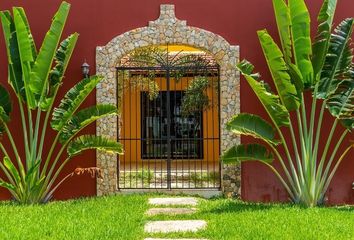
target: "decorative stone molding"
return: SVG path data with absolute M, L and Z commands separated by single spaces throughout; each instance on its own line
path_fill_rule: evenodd
M 150 21 L 147 27 L 138 28 L 120 35 L 111 40 L 106 46 L 97 47 L 96 52 L 96 67 L 97 75 L 101 75 L 106 78 L 97 86 L 97 103 L 106 103 L 117 104 L 115 69 L 121 58 L 133 50 L 137 48 L 153 45 L 188 45 L 207 52 L 213 56 L 220 67 L 220 102 L 221 130 L 220 135 L 222 152 L 235 143 L 239 143 L 239 137 L 234 136 L 225 130 L 225 124 L 232 116 L 240 111 L 240 104 L 239 73 L 234 66 L 239 60 L 239 47 L 230 45 L 225 39 L 218 35 L 208 31 L 195 27 L 187 26 L 187 22 L 176 18 L 174 9 L 174 5 L 160 5 L 160 17 L 154 21 Z M 117 190 L 117 156 L 97 151 L 97 167 L 101 168 L 103 173 L 103 181 L 97 181 L 97 194 L 101 195 L 115 193 Z M 234 195 L 239 193 L 240 183 L 240 170 L 239 166 L 223 166 L 223 189 L 229 195 Z M 97 122 L 97 127 L 96 131 L 98 136 L 105 136 L 113 139 L 117 139 L 117 117 L 108 117 Z

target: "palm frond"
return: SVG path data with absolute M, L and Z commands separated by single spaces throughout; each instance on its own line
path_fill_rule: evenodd
M 86 150 L 93 149 L 95 149 L 111 153 L 123 154 L 124 153 L 123 148 L 123 146 L 118 142 L 108 139 L 104 137 L 92 135 L 84 135 L 75 139 L 69 143 L 67 150 L 69 156 L 71 157 L 79 154 Z
M 225 152 L 222 156 L 221 158 L 224 164 L 231 164 L 238 163 L 244 161 L 259 161 L 267 163 L 272 163 L 274 159 L 274 157 L 272 153 L 264 146 L 259 144 L 240 144 L 242 145 L 237 145 L 232 147 Z
M 63 143 L 68 140 L 75 134 L 77 133 L 90 124 L 101 118 L 112 115 L 114 115 L 118 114 L 117 108 L 113 105 L 107 104 L 101 104 L 95 106 L 89 107 L 78 112 L 74 115 L 72 117 L 68 122 L 63 128 L 60 135 L 60 142 Z
M 298 96 L 297 90 L 293 84 L 292 84 L 290 76 L 288 72 L 288 68 L 284 60 L 282 53 L 272 38 L 265 29 L 261 31 L 258 31 L 258 36 L 270 71 L 277 90 L 278 94 L 283 105 L 290 111 L 298 109 L 300 105 L 300 100 Z
M 333 21 L 335 10 L 336 10 L 337 0 L 324 0 L 319 14 L 317 19 L 319 23 L 316 36 L 313 45 L 313 54 L 312 61 L 314 69 L 314 75 L 315 77 L 320 73 L 323 66 L 327 51 L 328 51 L 329 41 L 331 36 L 331 32 Z
M 256 95 L 266 110 L 268 114 L 275 124 L 277 124 L 279 127 L 284 126 L 289 126 L 289 113 L 284 105 L 281 104 L 279 100 L 279 96 L 273 94 L 269 91 L 268 87 L 264 82 L 255 80 L 255 77 L 259 78 L 259 74 L 249 74 L 254 68 L 250 62 L 244 60 L 236 66 L 241 72 L 246 79 Z
M 311 59 L 312 53 L 312 49 L 310 29 L 310 15 L 304 0 L 289 0 L 288 2 L 290 11 L 291 25 L 291 34 L 293 42 L 293 46 L 295 62 L 299 69 L 302 75 L 304 83 L 305 89 L 310 88 L 313 84 L 314 79 L 313 76 L 313 69 Z
M 228 130 L 236 134 L 251 136 L 255 138 L 260 139 L 267 142 L 275 145 L 279 143 L 279 141 L 275 139 L 275 130 L 270 124 L 260 117 L 256 115 L 244 113 L 242 113 L 233 117 L 227 124 L 227 130 Z
M 51 125 L 54 130 L 60 131 L 63 127 L 71 118 L 75 112 L 96 86 L 102 79 L 102 77 L 92 76 L 92 77 L 84 79 L 78 83 L 72 88 L 69 90 L 61 101 L 59 107 L 54 109 L 52 118 Z
M 55 57 L 56 64 L 49 74 L 47 91 L 45 95 L 40 103 L 41 110 L 47 111 L 53 100 L 56 94 L 57 90 L 61 83 L 65 72 L 77 41 L 79 35 L 76 33 L 74 33 L 60 43 L 60 45 L 56 52 Z
M 326 56 L 325 62 L 322 70 L 321 77 L 319 83 L 317 97 L 319 99 L 325 99 L 335 91 L 338 85 L 342 80 L 343 76 L 347 75 L 350 70 L 353 58 L 353 54 L 351 46 L 351 37 L 353 30 L 353 19 L 349 18 L 343 21 L 336 27 L 335 31 L 332 35 L 330 40 L 328 52 Z

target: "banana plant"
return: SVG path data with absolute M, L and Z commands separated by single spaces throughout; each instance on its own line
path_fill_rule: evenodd
M 70 4 L 62 2 L 43 41 L 41 46 L 38 50 L 33 39 L 24 9 L 14 6 L 12 13 L 5 11 L 0 12 L 0 16 L 5 39 L 8 59 L 8 83 L 17 98 L 22 126 L 23 140 L 19 141 L 12 136 L 17 134 L 17 129 L 10 129 L 9 124 L 13 105 L 8 90 L 0 84 L 0 134 L 8 138 L 10 143 L 7 147 L 0 141 L 0 151 L 3 158 L 0 162 L 0 167 L 5 177 L 0 179 L 0 186 L 6 188 L 11 194 L 14 200 L 23 204 L 43 203 L 51 199 L 54 192 L 64 180 L 74 175 L 79 175 L 86 172 L 99 176 L 101 170 L 97 168 L 77 169 L 60 181 L 59 175 L 63 169 L 72 158 L 89 149 L 96 149 L 114 153 L 123 154 L 122 145 L 116 141 L 93 135 L 79 135 L 84 128 L 101 118 L 117 114 L 117 110 L 114 105 L 102 104 L 81 109 L 81 105 L 102 79 L 102 77 L 94 76 L 86 78 L 79 82 L 67 92 L 58 106 L 54 108 L 59 89 L 63 82 L 64 75 L 78 39 L 78 33 L 73 33 L 60 42 L 62 34 L 70 9 Z M 56 133 L 56 137 L 49 142 L 46 136 L 50 126 Z M 51 146 L 49 151 L 43 151 L 44 144 Z M 66 151 L 67 158 L 63 160 Z M 23 156 L 18 152 L 24 152 Z
M 340 164 L 353 147 L 353 143 L 349 144 L 343 152 L 339 152 L 340 147 L 354 128 L 354 75 L 353 52 L 351 41 L 354 19 L 350 18 L 344 20 L 332 31 L 333 20 L 337 3 L 337 0 L 324 0 L 318 16 L 318 29 L 314 40 L 311 39 L 310 26 L 310 15 L 304 0 L 272 0 L 280 39 L 280 47 L 265 29 L 258 32 L 258 36 L 276 91 L 272 92 L 269 86 L 261 78 L 259 73 L 254 73 L 254 66 L 246 60 L 236 65 L 265 109 L 271 121 L 269 122 L 256 115 L 246 113 L 238 114 L 227 123 L 228 130 L 236 134 L 250 136 L 260 140 L 264 143 L 237 145 L 227 150 L 222 157 L 224 163 L 234 163 L 244 161 L 258 161 L 268 166 L 277 176 L 287 191 L 292 202 L 311 207 L 325 204 L 327 190 Z M 327 137 L 328 130 L 322 128 L 324 112 L 328 110 L 334 119 L 332 127 Z M 312 101 L 306 103 L 303 95 L 305 91 L 311 92 Z M 281 168 L 277 170 L 271 163 L 276 159 L 280 162 Z M 342 132 L 340 139 L 335 139 L 334 134 L 337 128 Z M 290 132 L 291 140 L 285 138 L 285 131 Z M 319 145 L 324 146 L 323 151 L 319 152 Z M 285 154 L 280 154 L 280 147 L 284 150 Z M 333 143 L 334 148 L 329 150 Z

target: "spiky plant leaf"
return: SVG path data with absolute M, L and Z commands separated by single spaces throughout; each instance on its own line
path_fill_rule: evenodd
M 71 141 L 67 148 L 68 155 L 72 157 L 81 153 L 86 150 L 93 149 L 95 149 L 111 153 L 124 154 L 123 147 L 120 143 L 101 136 L 89 135 L 83 135 Z
M 63 78 L 70 59 L 71 57 L 79 35 L 78 33 L 74 33 L 61 42 L 59 47 L 56 52 L 55 56 L 55 60 L 56 64 L 49 74 L 48 83 L 46 94 L 40 103 L 41 110 L 47 111 L 49 107 L 52 103 Z
M 242 113 L 233 117 L 227 124 L 227 130 L 228 130 L 236 134 L 251 136 L 257 138 L 275 145 L 279 143 L 279 141 L 275 139 L 275 132 L 274 128 L 270 124 L 260 117 L 256 115 L 244 113 Z
M 266 60 L 278 93 L 282 103 L 289 111 L 295 110 L 299 108 L 300 104 L 300 99 L 299 101 L 297 90 L 291 81 L 287 66 L 284 60 L 283 55 L 281 51 L 266 30 L 262 30 L 257 32 Z
M 35 62 L 32 68 L 31 75 L 30 86 L 31 90 L 36 96 L 37 101 L 40 100 L 41 95 L 47 87 L 48 83 L 48 77 L 58 45 L 60 40 L 67 17 L 70 9 L 70 3 L 62 2 L 52 21 L 51 26 L 44 39 Z
M 313 45 L 313 55 L 312 60 L 314 71 L 314 75 L 315 77 L 320 73 L 323 66 L 326 55 L 328 48 L 330 38 L 334 15 L 337 3 L 337 0 L 324 0 L 324 1 L 317 19 L 319 23 L 316 36 Z
M 102 104 L 94 106 L 82 110 L 78 112 L 74 115 L 73 116 L 63 128 L 60 135 L 60 142 L 63 143 L 68 140 L 77 133 L 84 128 L 97 120 L 107 116 L 114 115 L 118 114 L 117 108 L 113 105 L 107 104 Z
M 319 83 L 318 89 L 317 98 L 322 99 L 326 99 L 330 95 L 336 90 L 337 86 L 342 80 L 343 76 L 348 75 L 352 63 L 353 57 L 352 49 L 350 45 L 351 43 L 351 37 L 353 30 L 353 18 L 349 18 L 344 20 L 336 27 L 335 31 L 332 35 L 330 40 L 328 52 L 326 56 L 325 62 L 322 70 L 321 77 Z
M 259 144 L 240 144 L 242 145 L 237 145 L 232 147 L 225 152 L 222 156 L 221 158 L 224 164 L 231 164 L 238 163 L 244 161 L 259 161 L 267 163 L 272 163 L 274 159 L 274 157 L 272 153 L 264 146 Z
M 54 109 L 52 118 L 51 125 L 54 130 L 60 131 L 63 127 L 71 118 L 75 112 L 80 106 L 82 103 L 94 89 L 98 83 L 102 80 L 102 77 L 92 76 L 92 77 L 84 79 L 78 83 L 72 88 L 69 90 L 61 101 L 59 107 Z
M 244 60 L 236 66 L 241 72 L 248 82 L 256 95 L 266 110 L 268 114 L 275 124 L 277 124 L 279 127 L 284 126 L 289 126 L 289 113 L 284 105 L 281 104 L 279 100 L 279 96 L 273 94 L 268 90 L 266 85 L 262 82 L 256 80 L 253 76 L 259 77 L 259 74 L 249 74 L 250 70 L 254 68 L 250 62 Z
M 4 35 L 5 40 L 8 59 L 8 74 L 9 82 L 15 92 L 20 98 L 24 100 L 26 99 L 24 86 L 24 82 L 22 78 L 22 70 L 19 50 L 17 40 L 17 35 L 15 25 L 12 17 L 9 11 L 4 11 L 0 13 L 0 14 Z
M 328 100 L 327 101 L 327 106 L 331 114 L 335 117 L 339 119 L 354 119 L 354 77 L 353 79 L 349 79 L 345 80 L 338 84 L 337 88 L 333 94 L 329 96 Z
M 273 0 L 273 6 L 277 24 L 279 34 L 285 60 L 288 64 L 291 63 L 292 53 L 292 47 L 290 31 L 291 20 L 290 19 L 290 12 L 288 7 L 285 1 L 283 0 Z
M 299 69 L 302 75 L 304 83 L 305 89 L 310 88 L 313 84 L 314 79 L 313 76 L 313 69 L 311 59 L 312 53 L 312 49 L 310 29 L 310 16 L 304 0 L 289 0 L 288 2 L 290 11 L 291 25 L 291 33 L 293 40 L 293 45 L 295 62 Z

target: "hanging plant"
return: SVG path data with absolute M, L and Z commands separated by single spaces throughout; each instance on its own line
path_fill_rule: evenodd
M 187 115 L 191 115 L 197 112 L 202 111 L 208 109 L 211 105 L 209 98 L 207 94 L 207 90 L 210 86 L 210 84 L 208 78 L 200 76 L 197 76 L 192 80 L 187 89 L 185 95 L 182 100 L 182 114 L 186 116 Z

